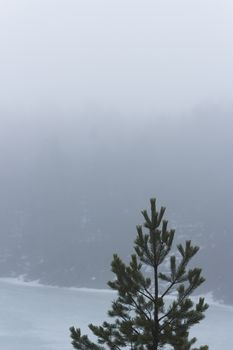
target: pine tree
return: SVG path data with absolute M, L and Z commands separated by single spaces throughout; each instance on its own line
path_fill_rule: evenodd
M 114 254 L 111 266 L 116 278 L 108 283 L 109 287 L 117 292 L 117 298 L 112 303 L 111 310 L 108 311 L 109 319 L 113 318 L 114 322 L 105 321 L 101 326 L 89 325 L 90 329 L 97 338 L 98 344 L 94 343 L 85 335 L 81 335 L 80 329 L 70 328 L 73 347 L 80 350 L 103 350 L 107 349 L 116 350 L 126 349 L 137 350 L 156 350 L 161 349 L 186 350 L 207 350 L 209 346 L 203 346 L 198 349 L 191 348 L 196 341 L 195 337 L 189 340 L 189 331 L 190 327 L 200 322 L 204 317 L 204 313 L 208 307 L 203 297 L 195 304 L 190 297 L 193 291 L 204 282 L 200 268 L 187 268 L 188 264 L 198 251 L 199 247 L 193 245 L 189 239 L 184 245 L 177 245 L 178 252 L 175 256 L 171 251 L 175 230 L 168 229 L 168 221 L 163 219 L 165 211 L 164 207 L 157 211 L 155 198 L 150 200 L 151 209 L 150 216 L 146 210 L 141 212 L 145 220 L 144 227 L 148 233 L 143 232 L 143 226 L 137 226 L 137 235 L 134 248 L 135 252 L 132 256 L 128 266 L 123 262 L 118 255 Z

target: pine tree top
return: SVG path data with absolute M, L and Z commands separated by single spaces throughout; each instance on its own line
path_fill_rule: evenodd
M 156 201 L 153 197 L 150 201 L 150 215 L 147 210 L 143 210 L 144 224 L 137 227 L 137 234 L 134 246 L 134 252 L 128 265 L 124 263 L 118 255 L 114 253 L 111 268 L 116 278 L 108 283 L 109 287 L 117 292 L 117 298 L 112 302 L 112 306 L 108 313 L 109 318 L 115 319 L 112 323 L 106 321 L 100 326 L 88 325 L 97 339 L 98 344 L 92 343 L 86 335 L 81 335 L 80 329 L 70 328 L 73 347 L 80 350 L 101 350 L 105 349 L 118 350 L 124 349 L 143 350 L 156 350 L 161 349 L 166 345 L 170 345 L 171 349 L 178 350 L 208 350 L 207 346 L 196 349 L 191 347 L 196 341 L 195 337 L 189 340 L 189 331 L 190 327 L 200 322 L 204 317 L 204 313 L 208 307 L 203 297 L 195 304 L 189 296 L 206 280 L 201 276 L 202 270 L 199 268 L 187 268 L 191 260 L 197 253 L 200 247 L 194 246 L 189 239 L 183 244 L 176 245 L 178 256 L 171 253 L 175 230 L 168 228 L 168 221 L 163 219 L 165 211 L 164 206 L 157 210 Z M 164 266 L 169 260 L 169 271 L 165 271 Z M 168 303 L 168 297 L 172 293 L 172 301 Z

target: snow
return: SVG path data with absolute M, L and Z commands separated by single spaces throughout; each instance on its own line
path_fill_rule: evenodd
M 43 286 L 36 282 L 25 283 L 22 279 L 20 280 L 5 278 L 0 280 L 0 348 L 6 350 L 47 350 L 71 350 L 69 335 L 69 327 L 73 325 L 81 328 L 83 333 L 89 332 L 87 325 L 91 322 L 95 324 L 99 324 L 106 319 L 106 314 L 111 302 L 114 298 L 114 292 L 107 290 L 97 290 L 84 288 L 80 289 L 74 288 L 64 288 Z M 206 319 L 199 325 L 194 328 L 192 332 L 198 339 L 200 344 L 208 344 L 211 350 L 233 350 L 233 339 L 232 335 L 233 325 L 233 307 L 224 305 L 213 301 L 210 295 L 207 295 L 207 300 L 210 304 L 210 308 L 206 314 Z

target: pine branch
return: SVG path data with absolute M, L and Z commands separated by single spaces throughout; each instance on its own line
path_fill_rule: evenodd
M 131 326 L 132 331 L 136 333 L 138 335 L 142 334 L 135 328 L 136 327 Z M 121 316 L 122 319 L 127 322 L 128 321 L 130 320 L 126 320 L 128 319 L 123 316 Z
M 152 295 L 145 294 L 145 293 L 138 289 L 136 290 L 137 292 L 138 293 L 148 299 L 152 302 L 156 301 L 155 300 Z
M 152 300 L 150 301 L 155 302 L 155 300 L 153 296 L 148 289 L 144 287 L 144 289 L 146 292 L 147 294 L 148 292 L 148 296 L 147 296 L 149 300 Z
M 187 290 L 183 297 L 177 302 L 176 301 L 176 306 L 170 309 L 166 314 L 159 318 L 159 322 L 170 315 L 175 311 L 176 311 L 179 306 L 181 306 L 182 302 L 187 298 L 190 293 L 188 290 Z M 160 332 L 161 330 L 162 332 L 167 325 L 172 323 L 176 318 L 176 316 L 175 316 L 168 321 L 167 322 L 165 321 L 163 326 L 161 327 L 160 328 Z M 207 304 L 206 305 L 207 307 Z
M 138 304 L 133 298 L 134 297 L 130 296 L 131 300 L 131 301 L 133 304 L 133 305 L 131 304 L 132 306 L 134 305 L 136 309 L 143 314 L 146 319 L 150 321 L 151 319 L 145 312 Z
M 164 298 L 166 294 L 167 296 L 168 293 L 177 282 L 176 280 L 174 281 L 170 284 L 170 285 L 164 292 L 161 296 L 161 298 Z

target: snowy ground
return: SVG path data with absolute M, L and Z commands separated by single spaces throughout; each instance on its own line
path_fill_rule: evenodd
M 114 295 L 111 291 L 102 291 L 83 289 L 75 289 L 51 287 L 40 286 L 36 284 L 27 284 L 11 279 L 0 279 L 0 348 L 6 350 L 71 350 L 69 335 L 69 326 L 74 325 L 80 327 L 85 333 L 87 330 L 87 324 L 91 322 L 99 324 L 106 318 L 106 312 Z M 208 300 L 211 305 L 207 313 L 206 318 L 202 323 L 194 328 L 193 333 L 199 340 L 201 344 L 209 344 L 211 350 L 233 350 L 233 339 L 232 335 L 233 327 L 233 307 L 221 305 Z

